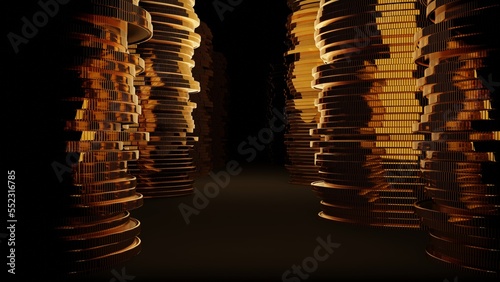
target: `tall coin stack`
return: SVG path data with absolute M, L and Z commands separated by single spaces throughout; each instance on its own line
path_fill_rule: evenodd
M 57 202 L 52 203 L 56 211 L 46 222 L 54 220 L 54 242 L 45 242 L 52 246 L 51 252 L 54 259 L 49 262 L 55 269 L 53 275 L 76 275 L 108 269 L 137 255 L 140 250 L 141 242 L 138 236 L 140 232 L 140 222 L 130 216 L 130 211 L 142 206 L 143 196 L 136 191 L 136 177 L 127 172 L 127 162 L 138 159 L 139 151 L 127 148 L 128 142 L 135 140 L 148 141 L 148 133 L 139 131 L 132 133 L 122 130 L 127 125 L 137 123 L 141 109 L 134 89 L 134 79 L 139 72 L 144 71 L 144 61 L 129 52 L 128 44 L 147 41 L 153 32 L 150 14 L 130 1 L 122 0 L 105 1 L 89 0 L 67 5 L 60 19 L 63 24 L 58 28 L 59 33 L 50 35 L 57 44 L 65 49 L 52 64 L 62 68 L 57 71 L 60 84 L 54 85 L 55 93 L 63 93 L 57 113 L 64 124 L 65 159 L 71 163 L 70 170 L 60 180 L 63 188 Z M 53 162 L 54 168 L 61 163 Z
M 500 272 L 500 216 L 499 163 L 500 139 L 499 104 L 498 89 L 500 85 L 499 59 L 500 53 L 497 27 L 500 5 L 499 1 L 428 1 L 427 2 L 427 16 L 432 23 L 415 33 L 415 62 L 426 67 L 425 74 L 418 80 L 418 84 L 428 102 L 420 121 L 414 130 L 430 135 L 430 141 L 414 143 L 417 149 L 425 151 L 425 157 L 420 163 L 427 199 L 416 203 L 416 209 L 429 236 L 426 252 L 435 259 L 463 269 L 471 269 L 498 276 Z
M 200 35 L 194 32 L 201 22 L 194 11 L 194 1 L 190 0 L 179 1 L 167 0 L 160 1 L 140 1 L 139 5 L 151 14 L 154 31 L 153 37 L 149 40 L 134 47 L 133 51 L 145 60 L 145 71 L 137 77 L 135 82 L 142 109 L 138 126 L 129 126 L 128 131 L 147 131 L 150 135 L 150 140 L 146 142 L 141 141 L 134 144 L 140 152 L 140 159 L 129 166 L 129 171 L 138 178 L 137 190 L 147 198 L 165 197 L 189 195 L 193 192 L 193 178 L 191 174 L 195 167 L 190 153 L 197 138 L 189 134 L 193 132 L 195 126 L 192 113 L 197 104 L 190 101 L 190 94 L 200 91 L 199 83 L 195 81 L 192 75 L 194 49 L 200 46 Z
M 314 23 L 318 10 L 320 1 L 289 0 L 288 5 L 292 12 L 289 16 L 287 25 L 288 31 L 289 49 L 285 54 L 288 67 L 287 86 L 291 97 L 285 101 L 285 110 L 289 124 L 285 137 L 285 144 L 287 148 L 287 161 L 285 165 L 290 175 L 289 182 L 293 184 L 305 185 L 309 186 L 314 181 L 318 179 L 318 168 L 314 163 L 314 155 L 318 150 L 310 146 L 311 141 L 319 140 L 318 136 L 310 135 L 310 130 L 316 128 L 319 116 L 315 101 L 318 97 L 318 91 L 311 87 L 312 76 L 311 69 L 316 66 L 322 64 L 314 39 Z
M 201 37 L 200 47 L 196 49 L 193 57 L 195 65 L 192 71 L 194 79 L 200 83 L 200 92 L 191 95 L 189 99 L 197 105 L 192 114 L 195 124 L 193 135 L 197 137 L 198 141 L 196 142 L 192 151 L 192 156 L 194 161 L 195 169 L 193 177 L 208 175 L 212 168 L 212 156 L 213 158 L 212 147 L 211 132 L 213 109 L 213 104 L 208 93 L 212 91 L 213 77 L 214 73 L 212 56 L 213 52 L 212 43 L 212 34 L 210 29 L 205 22 L 200 22 L 200 26 L 195 30 Z
M 396 0 L 323 0 L 315 24 L 315 40 L 324 64 L 315 68 L 313 86 L 321 91 L 317 103 L 321 116 L 318 128 L 311 131 L 325 138 L 310 145 L 321 150 L 316 156 L 316 163 L 319 167 L 320 179 L 312 184 L 313 190 L 321 200 L 322 210 L 319 215 L 330 220 L 372 226 L 403 228 L 419 228 L 419 221 L 414 212 L 413 203 L 423 197 L 423 184 L 420 179 L 418 162 L 421 152 L 412 148 L 412 141 L 423 140 L 423 134 L 413 134 L 412 124 L 418 122 L 423 111 L 421 93 L 416 86 L 416 79 L 424 70 L 413 62 L 413 35 L 426 17 L 420 1 Z
M 213 65 L 214 74 L 212 87 L 209 93 L 209 97 L 213 104 L 213 113 L 211 118 L 212 122 L 211 130 L 212 150 L 213 157 L 212 158 L 212 165 L 214 169 L 220 169 L 225 168 L 228 156 L 227 148 L 228 136 L 227 128 L 228 114 L 227 110 L 229 105 L 228 98 L 229 100 L 229 93 L 228 89 L 229 85 L 229 80 L 227 72 L 227 60 L 223 53 L 214 50 L 212 54 L 213 59 L 212 60 L 217 63 Z

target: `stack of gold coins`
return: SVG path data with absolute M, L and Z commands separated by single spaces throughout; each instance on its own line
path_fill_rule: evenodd
M 57 202 L 51 203 L 58 212 L 46 221 L 55 220 L 53 252 L 56 261 L 51 261 L 55 274 L 76 275 L 107 269 L 130 259 L 140 251 L 141 242 L 139 238 L 140 222 L 130 216 L 130 210 L 140 207 L 144 201 L 142 195 L 136 191 L 136 178 L 127 171 L 128 162 L 138 159 L 139 151 L 127 148 L 126 143 L 136 140 L 148 141 L 149 133 L 140 131 L 132 133 L 122 130 L 125 126 L 138 123 L 141 110 L 135 91 L 134 82 L 136 75 L 144 70 L 145 65 L 143 60 L 129 52 L 128 44 L 148 41 L 153 32 L 150 14 L 130 1 L 122 0 L 104 1 L 90 0 L 69 4 L 58 19 L 63 24 L 58 27 L 59 33 L 50 35 L 64 50 L 52 65 L 59 67 L 58 74 L 62 84 L 54 86 L 56 92 L 63 93 L 60 103 L 59 115 L 64 125 L 64 136 L 67 171 L 60 180 L 62 186 Z
M 418 122 L 423 111 L 421 92 L 416 88 L 417 78 L 424 70 L 413 62 L 413 35 L 426 17 L 423 6 L 418 0 L 323 0 L 315 24 L 315 41 L 324 64 L 313 69 L 314 80 L 313 87 L 321 90 L 317 103 L 321 116 L 317 129 L 311 131 L 322 136 L 322 141 L 311 142 L 311 146 L 321 149 L 315 159 L 319 168 L 320 180 L 313 182 L 313 191 L 320 197 L 322 210 L 319 215 L 330 220 L 372 226 L 403 228 L 420 228 L 419 221 L 414 212 L 413 203 L 423 197 L 423 184 L 420 177 L 418 163 L 421 152 L 412 148 L 413 141 L 423 140 L 423 134 L 413 134 L 412 124 Z
M 212 60 L 216 62 L 213 66 L 214 73 L 211 91 L 209 91 L 209 97 L 213 104 L 213 112 L 211 118 L 212 124 L 210 132 L 212 143 L 212 167 L 215 169 L 221 169 L 225 168 L 228 157 L 227 146 L 228 138 L 228 134 L 227 130 L 228 126 L 227 122 L 229 117 L 227 110 L 229 106 L 229 93 L 228 89 L 229 85 L 229 79 L 227 73 L 227 59 L 223 53 L 214 50 L 212 54 Z
M 206 23 L 200 21 L 200 26 L 195 30 L 201 37 L 200 47 L 196 49 L 193 57 L 195 65 L 192 71 L 194 79 L 200 83 L 200 92 L 190 96 L 190 100 L 198 105 L 193 112 L 193 118 L 195 122 L 194 136 L 198 137 L 198 142 L 195 143 L 192 151 L 192 155 L 194 162 L 195 170 L 192 177 L 202 176 L 207 175 L 212 168 L 212 149 L 211 130 L 212 122 L 211 117 L 213 114 L 213 104 L 208 93 L 212 91 L 213 77 L 214 73 L 212 55 L 213 51 L 212 44 L 212 32 Z
M 139 117 L 139 122 L 137 126 L 131 126 L 127 128 L 130 132 L 143 131 L 150 133 L 150 140 L 146 142 L 138 141 L 134 145 L 140 152 L 140 159 L 129 165 L 129 171 L 138 178 L 137 190 L 147 198 L 179 196 L 188 195 L 193 192 L 193 178 L 191 174 L 195 167 L 190 153 L 197 138 L 189 134 L 193 132 L 195 126 L 192 113 L 197 104 L 190 100 L 190 94 L 200 91 L 199 83 L 192 77 L 192 69 L 195 64 L 193 60 L 194 50 L 199 47 L 201 38 L 194 30 L 201 24 L 194 10 L 194 1 L 190 0 L 177 1 L 169 0 L 161 1 L 140 1 L 139 5 L 151 14 L 154 31 L 152 38 L 146 42 L 134 46 L 133 52 L 140 55 L 145 61 L 145 71 L 135 79 L 135 84 L 142 108 L 142 113 Z
M 430 141 L 415 142 L 415 148 L 425 151 L 425 157 L 420 163 L 427 199 L 416 203 L 416 209 L 430 238 L 426 251 L 431 257 L 461 268 L 479 270 L 483 273 L 498 275 L 500 271 L 500 207 L 499 172 L 500 133 L 498 88 L 500 84 L 500 73 L 498 69 L 500 51 L 497 31 L 495 27 L 500 9 L 499 1 L 428 0 L 426 14 L 431 23 L 415 33 L 415 63 L 426 67 L 425 72 L 418 80 L 418 84 L 428 102 L 420 121 L 415 127 L 415 131 L 429 135 Z
M 318 90 L 311 88 L 312 74 L 312 68 L 323 63 L 315 46 L 314 35 L 314 24 L 319 7 L 320 1 L 289 0 L 288 5 L 292 12 L 288 17 L 287 27 L 288 31 L 289 50 L 285 54 L 288 67 L 287 82 L 290 97 L 286 100 L 285 110 L 289 125 L 285 137 L 285 143 L 287 150 L 287 163 L 285 164 L 290 176 L 289 180 L 291 184 L 309 185 L 318 178 L 318 168 L 314 162 L 314 154 L 319 151 L 309 145 L 311 141 L 319 140 L 319 136 L 310 134 L 310 130 L 317 127 L 319 113 L 314 101 L 318 98 Z

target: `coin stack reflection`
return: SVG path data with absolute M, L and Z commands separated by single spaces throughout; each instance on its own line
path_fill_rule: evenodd
M 191 174 L 195 167 L 190 153 L 197 138 L 189 134 L 193 132 L 195 126 L 192 113 L 197 104 L 190 101 L 190 94 L 200 91 L 199 83 L 192 77 L 192 69 L 195 64 L 192 58 L 195 50 L 200 44 L 200 35 L 195 32 L 200 23 L 199 19 L 194 11 L 194 1 L 185 0 L 183 1 L 140 1 L 139 5 L 151 14 L 154 30 L 153 37 L 146 42 L 136 45 L 133 51 L 145 60 L 145 71 L 137 77 L 135 83 L 142 108 L 138 126 L 131 126 L 127 129 L 132 132 L 138 130 L 150 133 L 150 140 L 146 142 L 139 141 L 134 144 L 140 152 L 140 159 L 129 166 L 129 171 L 138 178 L 137 190 L 146 198 L 167 197 L 188 195 L 193 192 L 193 178 Z
M 311 146 L 321 149 L 315 160 L 319 167 L 320 179 L 312 184 L 313 190 L 321 200 L 321 218 L 337 221 L 372 226 L 403 228 L 419 228 L 419 222 L 413 207 L 414 202 L 423 197 L 423 184 L 420 179 L 418 163 L 421 152 L 412 148 L 412 141 L 424 139 L 423 134 L 413 134 L 412 124 L 418 122 L 423 109 L 421 95 L 416 86 L 416 77 L 424 70 L 412 61 L 413 43 L 413 34 L 425 18 L 423 6 L 419 1 L 396 0 L 376 1 L 331 0 L 322 2 L 315 24 L 315 41 L 324 64 L 313 69 L 314 80 L 313 86 L 321 91 L 317 103 L 321 116 L 317 129 L 311 131 L 322 136 L 322 141 L 312 142 Z
M 416 211 L 430 237 L 425 251 L 432 257 L 455 267 L 478 270 L 482 273 L 492 274 L 498 277 L 500 270 L 500 202 L 499 177 L 500 167 L 498 162 L 500 143 L 499 101 L 498 92 L 500 73 L 498 69 L 500 49 L 496 27 L 500 8 L 498 1 L 427 1 L 427 17 L 433 22 L 419 30 L 415 35 L 415 62 L 426 67 L 424 75 L 418 80 L 418 84 L 428 102 L 420 121 L 415 130 L 429 135 L 430 141 L 415 142 L 415 148 L 425 151 L 425 157 L 420 164 L 425 186 L 426 199 L 416 203 Z
M 192 152 L 192 156 L 194 161 L 195 170 L 192 177 L 207 175 L 212 169 L 212 141 L 210 136 L 212 128 L 213 103 L 210 98 L 209 94 L 212 90 L 213 78 L 214 73 L 212 56 L 213 52 L 212 41 L 212 34 L 210 29 L 205 22 L 200 22 L 200 26 L 195 30 L 201 37 L 200 47 L 196 49 L 193 57 L 195 65 L 192 71 L 194 79 L 200 83 L 200 92 L 190 95 L 190 100 L 197 105 L 193 112 L 193 118 L 195 122 L 195 126 L 193 136 L 198 137 L 198 141 L 194 145 Z
M 311 135 L 310 130 L 316 128 L 319 115 L 315 102 L 319 92 L 311 87 L 312 76 L 311 69 L 322 63 L 314 39 L 314 23 L 318 10 L 320 1 L 288 0 L 288 6 L 293 12 L 289 15 L 287 25 L 288 33 L 289 49 L 285 54 L 288 67 L 287 86 L 291 97 L 286 100 L 285 110 L 289 124 L 285 137 L 285 143 L 287 150 L 287 162 L 285 166 L 289 173 L 289 182 L 293 184 L 305 185 L 309 186 L 314 181 L 318 179 L 318 168 L 314 163 L 314 155 L 318 150 L 310 146 L 310 142 L 320 138 L 316 135 Z
M 59 46 L 64 46 L 64 53 L 51 64 L 63 67 L 60 71 L 61 84 L 53 87 L 64 89 L 65 95 L 61 100 L 59 114 L 64 123 L 65 153 L 72 161 L 70 177 L 60 180 L 64 188 L 58 202 L 51 203 L 58 206 L 56 213 L 46 221 L 55 220 L 53 254 L 56 259 L 50 263 L 55 266 L 54 275 L 79 275 L 108 269 L 137 255 L 141 248 L 140 231 L 140 222 L 130 216 L 130 211 L 143 205 L 143 196 L 136 191 L 136 178 L 127 171 L 128 162 L 137 159 L 139 151 L 125 147 L 132 140 L 148 140 L 148 133 L 139 131 L 134 133 L 124 132 L 125 125 L 137 123 L 141 109 L 134 89 L 134 79 L 138 73 L 144 70 L 144 61 L 129 52 L 127 44 L 147 41 L 151 36 L 153 31 L 149 12 L 128 1 L 116 0 L 105 4 L 100 1 L 83 1 L 66 6 L 65 12 L 59 20 L 65 24 L 58 28 L 60 32 L 52 35 Z

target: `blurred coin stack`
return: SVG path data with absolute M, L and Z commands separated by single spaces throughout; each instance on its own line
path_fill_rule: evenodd
M 126 126 L 137 123 L 141 109 L 135 92 L 134 79 L 138 73 L 144 71 L 144 61 L 129 52 L 127 44 L 147 41 L 151 36 L 153 30 L 149 13 L 130 1 L 122 0 L 103 1 L 86 0 L 65 7 L 64 13 L 60 15 L 61 24 L 57 33 L 49 35 L 63 50 L 52 64 L 51 68 L 62 67 L 56 71 L 61 84 L 53 85 L 56 93 L 63 93 L 57 113 L 64 124 L 64 140 L 67 165 L 61 178 L 62 189 L 57 202 L 53 202 L 55 213 L 45 222 L 54 221 L 54 242 L 44 242 L 51 245 L 51 269 L 55 268 L 53 275 L 82 274 L 104 270 L 126 261 L 139 253 L 141 242 L 138 236 L 140 232 L 140 222 L 130 216 L 130 211 L 143 205 L 143 196 L 136 191 L 136 177 L 127 172 L 127 162 L 138 159 L 139 151 L 126 147 L 129 142 L 137 140 L 148 141 L 148 132 L 127 132 L 122 129 Z M 54 171 L 61 163 L 53 162 Z
M 499 1 L 428 0 L 426 15 L 432 23 L 415 33 L 415 62 L 426 67 L 424 75 L 418 80 L 418 84 L 428 102 L 420 121 L 415 127 L 415 131 L 430 135 L 430 141 L 414 142 L 415 148 L 425 151 L 425 157 L 420 163 L 427 199 L 415 203 L 417 213 L 421 218 L 422 224 L 430 236 L 426 251 L 433 258 L 461 268 L 478 270 L 482 273 L 498 275 L 500 271 L 500 202 L 499 177 L 500 167 L 498 162 L 500 146 L 499 98 L 500 74 L 499 70 L 500 46 L 496 27 L 500 10 Z
M 267 103 L 268 107 L 266 112 L 268 121 L 273 124 L 274 128 L 273 133 L 274 137 L 272 142 L 268 144 L 269 148 L 268 152 L 270 161 L 273 163 L 278 163 L 282 164 L 286 156 L 286 148 L 284 148 L 284 135 L 286 131 L 286 125 L 276 117 L 276 110 L 280 115 L 285 116 L 284 109 L 286 97 L 288 90 L 286 83 L 286 77 L 288 68 L 284 61 L 283 62 L 270 64 L 270 69 L 267 84 Z
M 331 0 L 322 2 L 315 25 L 315 40 L 324 64 L 315 68 L 313 87 L 321 90 L 317 103 L 321 116 L 317 129 L 311 131 L 324 139 L 310 143 L 312 147 L 321 149 L 314 159 L 319 167 L 320 179 L 312 184 L 313 190 L 321 200 L 321 217 L 331 220 L 373 226 L 404 228 L 419 228 L 419 221 L 414 212 L 413 202 L 423 198 L 423 184 L 420 179 L 418 163 L 421 152 L 412 148 L 413 141 L 424 139 L 423 134 L 413 134 L 412 124 L 418 122 L 423 111 L 421 93 L 416 86 L 416 79 L 424 70 L 413 62 L 413 35 L 425 17 L 423 6 L 419 1 L 399 0 Z
M 142 109 L 138 125 L 128 127 L 129 132 L 140 131 L 147 131 L 150 135 L 150 140 L 146 142 L 141 141 L 134 144 L 140 152 L 140 159 L 129 165 L 129 171 L 138 178 L 137 190 L 147 198 L 180 196 L 192 194 L 193 190 L 193 179 L 191 175 L 195 167 L 191 155 L 193 144 L 197 139 L 189 134 L 193 132 L 195 126 L 192 113 L 197 104 L 190 101 L 190 94 L 200 91 L 199 83 L 192 77 L 192 69 L 196 63 L 192 60 L 195 50 L 200 44 L 200 35 L 194 32 L 200 22 L 194 10 L 194 0 L 163 0 L 161 1 L 140 1 L 139 5 L 151 14 L 154 30 L 153 37 L 149 40 L 134 47 L 131 51 L 139 55 L 145 62 L 145 71 L 136 78 L 135 82 Z
M 314 24 L 319 7 L 320 1 L 289 0 L 288 5 L 292 12 L 288 17 L 287 27 L 288 31 L 289 50 L 285 54 L 288 73 L 286 78 L 290 96 L 285 102 L 285 110 L 289 125 L 288 129 L 285 135 L 285 143 L 287 150 L 287 161 L 285 165 L 290 175 L 289 182 L 293 184 L 309 185 L 318 178 L 318 168 L 314 163 L 314 154 L 319 151 L 309 145 L 311 141 L 319 140 L 319 136 L 310 134 L 310 130 L 316 128 L 319 116 L 315 101 L 318 97 L 318 90 L 311 88 L 312 75 L 311 70 L 322 63 L 314 39 Z
M 213 114 L 213 104 L 209 96 L 209 92 L 212 91 L 213 77 L 214 73 L 212 56 L 213 52 L 212 41 L 212 34 L 210 29 L 205 22 L 200 22 L 200 26 L 195 30 L 201 37 L 201 41 L 200 45 L 195 51 L 193 58 L 195 65 L 192 71 L 194 79 L 200 83 L 200 92 L 190 95 L 190 100 L 197 105 L 192 114 L 195 124 L 193 135 L 199 139 L 194 145 L 192 152 L 192 156 L 194 161 L 195 170 L 192 177 L 207 175 L 212 168 L 212 149 L 211 130 L 212 122 L 211 117 Z
M 229 98 L 229 80 L 227 72 L 227 59 L 223 53 L 214 50 L 212 54 L 212 61 L 216 62 L 213 66 L 214 73 L 211 91 L 209 91 L 209 98 L 213 104 L 213 110 L 211 119 L 212 123 L 210 134 L 211 134 L 212 146 L 212 165 L 214 169 L 220 169 L 225 168 L 228 156 L 227 147 L 227 142 L 228 135 L 227 131 L 228 111 L 227 111 L 229 104 L 228 100 Z

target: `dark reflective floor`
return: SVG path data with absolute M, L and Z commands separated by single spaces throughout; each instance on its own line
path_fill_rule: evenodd
M 137 257 L 111 270 L 84 277 L 84 281 L 229 281 L 430 281 L 440 282 L 487 281 L 487 277 L 457 269 L 429 258 L 425 253 L 426 235 L 424 231 L 368 228 L 327 221 L 316 216 L 319 209 L 318 201 L 308 187 L 288 184 L 288 172 L 279 166 L 251 166 L 240 163 L 241 171 L 239 175 L 229 177 L 227 186 L 219 191 L 208 190 L 212 197 L 205 200 L 201 195 L 195 196 L 146 200 L 143 207 L 133 212 L 133 216 L 140 220 L 142 227 L 142 251 Z M 207 184 L 217 182 L 208 176 L 197 180 L 197 189 L 202 191 Z M 178 206 L 182 206 L 185 214 L 192 213 L 187 224 Z M 217 170 L 222 186 L 226 182 L 222 176 L 226 170 Z

